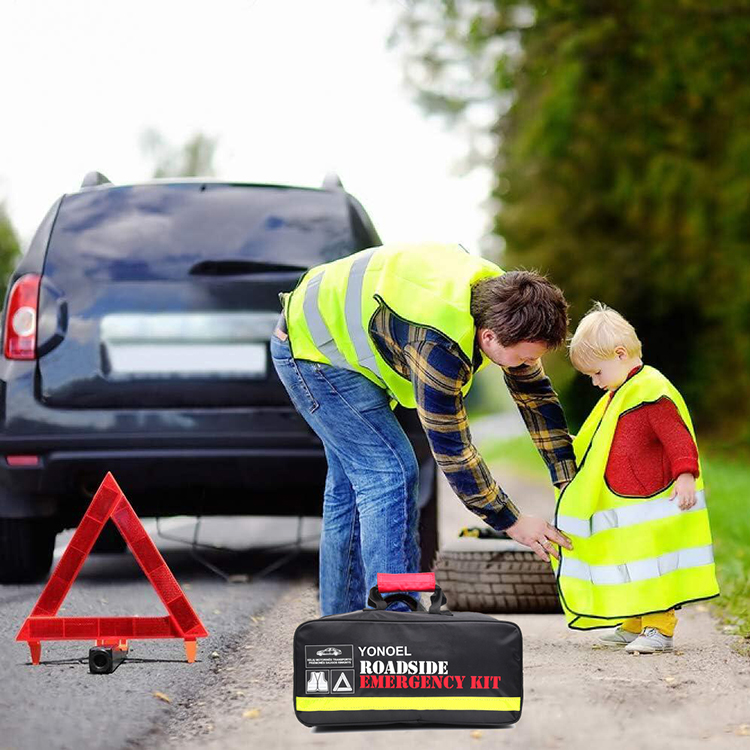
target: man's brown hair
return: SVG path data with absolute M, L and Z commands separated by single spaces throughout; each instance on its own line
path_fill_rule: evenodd
M 567 313 L 568 305 L 561 290 L 542 275 L 534 271 L 518 270 L 507 272 L 500 276 L 481 280 L 472 286 L 471 301 L 471 312 L 477 328 L 488 328 L 494 332 L 503 346 L 512 346 L 521 342 L 536 341 L 543 342 L 549 350 L 562 346 L 566 340 L 569 319 Z

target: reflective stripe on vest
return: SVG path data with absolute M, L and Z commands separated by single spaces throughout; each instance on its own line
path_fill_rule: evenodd
M 352 265 L 349 271 L 345 301 L 345 320 L 348 333 L 356 352 L 358 364 L 369 370 L 382 382 L 378 368 L 368 342 L 369 338 L 362 323 L 361 300 L 364 275 L 375 248 L 360 254 Z M 305 291 L 303 306 L 305 320 L 315 345 L 330 361 L 335 367 L 354 370 L 337 346 L 320 312 L 318 302 L 320 286 L 324 273 L 319 273 L 310 280 Z
M 360 254 L 352 265 L 349 274 L 345 302 L 345 316 L 348 333 L 356 351 L 358 364 L 369 370 L 382 381 L 374 356 L 369 344 L 369 336 L 362 323 L 362 290 L 365 271 L 375 251 L 375 247 L 365 253 Z
M 459 347 L 467 362 L 471 363 L 476 350 L 476 327 L 471 311 L 471 289 L 477 282 L 504 274 L 500 267 L 488 260 L 470 255 L 463 249 L 452 243 L 425 242 L 421 243 L 397 243 L 366 249 L 311 269 L 303 275 L 294 291 L 283 298 L 292 355 L 298 359 L 327 364 L 359 373 L 388 393 L 392 409 L 396 404 L 413 409 L 417 407 L 413 382 L 390 359 L 386 351 L 381 352 L 370 328 L 371 317 L 386 306 L 392 314 L 410 325 L 428 327 L 451 340 Z M 460 389 L 464 395 L 469 391 L 475 373 L 491 361 L 482 351 L 480 361 Z
M 600 532 L 615 528 L 621 528 L 651 521 L 658 520 L 687 513 L 706 509 L 705 490 L 698 490 L 696 494 L 696 504 L 687 511 L 682 511 L 675 500 L 670 500 L 664 497 L 627 506 L 595 512 L 589 520 L 560 515 L 557 518 L 557 528 L 566 533 L 587 538 Z
M 319 273 L 310 280 L 307 286 L 303 303 L 304 315 L 311 335 L 316 346 L 331 362 L 336 367 L 352 369 L 337 347 L 329 330 L 323 318 L 320 314 L 318 305 L 319 289 L 324 273 Z
M 560 575 L 591 582 L 598 585 L 624 584 L 636 581 L 651 579 L 679 570 L 712 564 L 714 560 L 712 544 L 699 547 L 687 548 L 646 559 L 628 562 L 620 565 L 590 565 L 581 560 L 563 556 L 560 567 Z

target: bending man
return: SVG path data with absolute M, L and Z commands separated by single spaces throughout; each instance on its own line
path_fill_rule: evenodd
M 570 546 L 569 541 L 544 519 L 522 515 L 491 475 L 472 442 L 463 400 L 477 372 L 491 362 L 503 368 L 504 378 L 556 486 L 562 488 L 576 473 L 575 459 L 563 411 L 539 360 L 546 352 L 564 344 L 568 326 L 567 304 L 561 291 L 542 276 L 526 271 L 505 272 L 488 260 L 468 254 L 459 244 L 391 244 L 368 249 L 309 270 L 291 293 L 281 295 L 284 310 L 270 345 L 274 366 L 296 409 L 321 439 L 328 462 L 320 553 L 320 602 L 323 615 L 363 609 L 378 572 L 401 573 L 418 571 L 418 466 L 414 451 L 392 410 L 397 404 L 416 409 L 437 462 L 463 504 L 492 527 L 528 546 L 543 560 L 558 554 L 552 543 Z

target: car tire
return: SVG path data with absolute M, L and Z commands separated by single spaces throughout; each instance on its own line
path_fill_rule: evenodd
M 37 582 L 44 579 L 48 573 L 52 563 L 56 533 L 56 528 L 53 520 L 45 518 L 0 518 L 0 583 L 8 584 Z
M 447 597 L 448 605 L 452 610 L 494 613 L 558 613 L 562 611 L 559 601 L 555 576 L 548 562 L 541 560 L 533 552 L 517 551 L 442 551 L 438 552 L 434 569 L 436 578 Z

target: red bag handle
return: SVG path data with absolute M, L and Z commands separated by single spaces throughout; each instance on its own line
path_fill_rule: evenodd
M 436 587 L 436 582 L 434 573 L 430 572 L 425 573 L 395 574 L 377 573 L 377 588 L 380 593 L 393 592 L 426 591 L 434 591 Z

